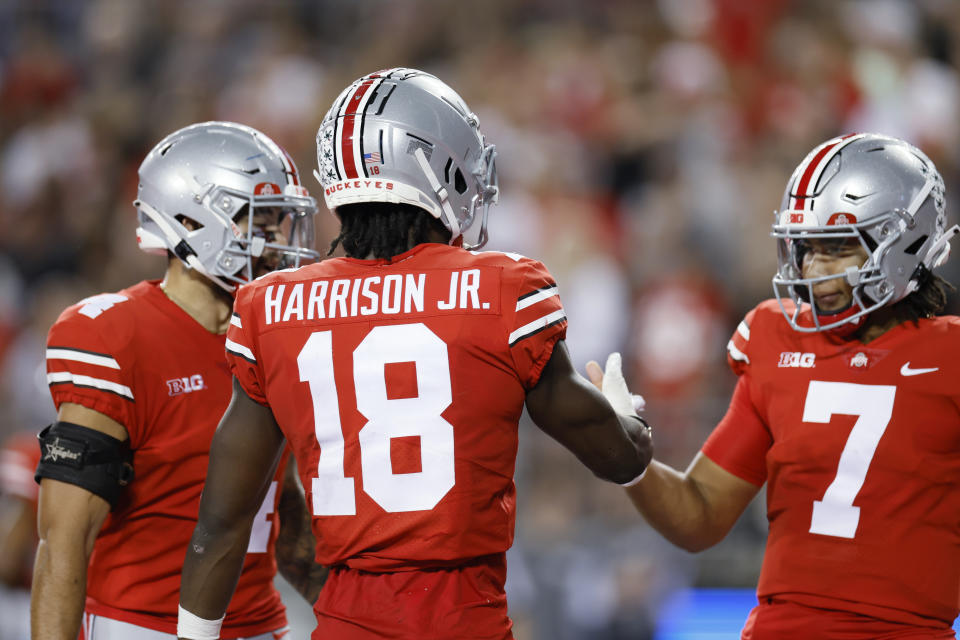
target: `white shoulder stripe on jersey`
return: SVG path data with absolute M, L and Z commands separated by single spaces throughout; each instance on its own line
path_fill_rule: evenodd
M 746 340 L 750 340 L 750 330 L 748 326 L 745 321 L 741 321 L 737 328 L 737 332 Z
M 70 360 L 119 370 L 120 366 L 114 358 L 85 351 L 66 348 L 48 348 L 46 351 L 46 359 L 51 360 Z
M 517 303 L 516 310 L 517 312 L 548 298 L 558 295 L 558 290 L 555 284 L 520 298 Z
M 230 324 L 237 327 L 238 328 L 242 329 L 242 325 L 240 317 L 236 314 L 234 313 L 231 317 Z
M 511 252 L 492 250 L 481 251 L 475 250 L 471 250 L 468 252 L 474 255 L 491 254 L 495 253 L 503 255 L 511 259 L 515 262 L 518 262 L 525 257 L 520 254 Z
M 750 364 L 750 361 L 747 355 L 738 349 L 734 344 L 732 340 L 730 340 L 727 345 L 727 349 L 732 359 Z
M 89 376 L 73 374 L 69 372 L 53 372 L 47 374 L 47 378 L 48 384 L 69 383 L 82 387 L 89 387 L 111 392 L 133 400 L 135 399 L 130 388 L 115 382 L 94 378 Z
M 225 344 L 226 350 L 233 354 L 244 358 L 253 363 L 257 362 L 251 350 L 245 346 L 237 343 L 229 339 L 226 339 Z
M 513 331 L 508 337 L 508 345 L 511 346 L 517 342 L 541 330 L 554 323 L 558 322 L 566 317 L 564 311 L 561 309 L 548 314 Z

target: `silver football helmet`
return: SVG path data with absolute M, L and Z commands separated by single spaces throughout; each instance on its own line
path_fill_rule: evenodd
M 862 322 L 866 315 L 883 306 L 893 304 L 915 291 L 923 273 L 945 262 L 950 252 L 949 242 L 960 227 L 946 228 L 944 182 L 932 162 L 922 151 L 902 140 L 875 134 L 851 134 L 827 141 L 814 149 L 795 170 L 788 183 L 771 233 L 778 241 L 779 270 L 773 279 L 774 292 L 789 323 L 796 331 L 809 332 L 829 330 Z M 843 274 L 804 279 L 801 269 L 807 239 L 856 238 L 869 256 L 861 268 L 851 267 Z M 849 309 L 827 314 L 812 304 L 814 284 L 834 278 L 845 278 L 852 288 L 853 302 Z M 782 298 L 791 298 L 796 305 L 790 310 L 783 305 Z M 810 320 L 802 313 L 809 308 Z
M 433 75 L 413 69 L 396 68 L 376 72 L 358 79 L 340 94 L 322 121 L 317 134 L 318 171 L 315 175 L 322 185 L 327 206 L 332 211 L 343 205 L 362 202 L 382 202 L 405 203 L 424 209 L 442 222 L 451 233 L 451 245 L 472 225 L 478 208 L 482 207 L 482 221 L 477 243 L 466 248 L 475 249 L 486 243 L 489 206 L 497 202 L 498 192 L 494 145 L 486 143 L 477 119 L 457 93 Z
M 241 124 L 214 121 L 191 125 L 168 135 L 149 152 L 139 168 L 138 196 L 134 203 L 138 210 L 137 244 L 146 252 L 164 254 L 169 250 L 186 264 L 228 291 L 254 278 L 254 260 L 266 252 L 278 253 L 281 267 L 299 266 L 302 261 L 320 257 L 313 249 L 316 202 L 301 184 L 296 167 L 286 152 L 262 132 Z M 289 244 L 278 243 L 254 226 L 254 216 L 266 207 L 280 214 L 280 233 Z M 246 231 L 241 230 L 239 215 L 247 218 Z

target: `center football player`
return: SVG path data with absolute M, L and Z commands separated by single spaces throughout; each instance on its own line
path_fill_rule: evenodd
M 290 442 L 313 513 L 318 561 L 333 568 L 316 606 L 315 639 L 432 638 L 512 638 L 505 594 L 505 553 L 512 543 L 515 514 L 514 468 L 518 443 L 518 424 L 524 405 L 537 425 L 568 448 L 601 478 L 627 484 L 643 471 L 651 455 L 649 432 L 630 406 L 618 413 L 591 384 L 574 371 L 563 339 L 567 324 L 557 284 L 542 263 L 518 255 L 465 249 L 463 233 L 480 217 L 480 244 L 486 239 L 487 210 L 498 199 L 494 148 L 480 133 L 477 118 L 452 89 L 432 75 L 410 69 L 391 69 L 365 76 L 343 91 L 322 122 L 317 136 L 319 173 L 327 204 L 341 220 L 340 243 L 348 256 L 266 276 L 240 289 L 226 347 L 235 379 L 233 401 L 215 437 L 199 521 L 183 568 L 180 637 L 215 638 L 243 557 L 243 539 L 284 439 Z

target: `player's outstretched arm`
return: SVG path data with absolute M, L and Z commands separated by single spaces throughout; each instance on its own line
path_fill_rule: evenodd
M 318 564 L 314 561 L 316 550 L 316 541 L 311 527 L 312 516 L 306 505 L 303 489 L 297 477 L 295 460 L 291 458 L 285 470 L 284 485 L 280 497 L 278 509 L 281 521 L 280 531 L 275 545 L 278 570 L 281 574 L 310 604 L 314 604 L 328 575 L 328 568 Z
M 110 504 L 106 499 L 80 486 L 48 477 L 43 477 L 40 486 L 37 525 L 39 541 L 35 561 L 31 597 L 31 635 L 34 640 L 74 640 L 79 632 L 85 600 L 87 568 L 96 538 L 110 509 Z M 58 410 L 58 421 L 69 423 L 104 433 L 118 440 L 126 440 L 128 436 L 123 426 L 105 415 L 74 403 L 63 403 Z
M 688 551 L 695 552 L 708 548 L 723 539 L 760 489 L 756 486 L 728 472 L 699 452 L 686 471 L 681 472 L 655 460 L 651 461 L 642 478 L 626 490 L 637 509 L 652 527 L 672 543 Z M 604 382 L 611 379 L 611 361 L 607 360 L 607 377 L 596 362 L 587 363 L 587 372 L 591 381 L 606 394 L 613 390 L 604 389 Z
M 686 471 L 681 472 L 655 460 L 650 465 L 641 481 L 626 490 L 632 502 L 651 526 L 672 543 L 690 552 L 701 551 L 714 545 L 724 538 L 759 490 L 756 486 L 728 472 L 699 452 Z
M 276 424 L 271 410 L 250 399 L 235 378 L 232 399 L 213 437 L 207 476 L 201 499 L 197 524 L 187 550 L 181 578 L 179 636 L 185 638 L 207 637 L 191 632 L 197 627 L 184 622 L 197 618 L 207 621 L 222 620 L 238 580 L 249 541 L 252 522 L 266 495 L 284 444 L 283 435 Z
M 560 340 L 555 346 L 551 357 L 544 369 L 536 386 L 527 393 L 526 406 L 532 419 L 540 428 L 575 454 L 581 462 L 600 478 L 618 483 L 627 483 L 641 474 L 652 457 L 652 443 L 648 432 L 638 418 L 618 414 L 600 391 L 574 370 L 564 341 Z

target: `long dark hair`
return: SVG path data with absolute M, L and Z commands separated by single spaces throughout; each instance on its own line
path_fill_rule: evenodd
M 344 205 L 337 208 L 337 214 L 341 222 L 341 233 L 332 241 L 328 255 L 333 253 L 338 245 L 342 245 L 348 257 L 364 259 L 370 256 L 380 259 L 389 259 L 419 244 L 429 241 L 431 230 L 440 233 L 448 240 L 451 234 L 441 222 L 425 210 L 412 205 L 374 202 Z
M 943 311 L 947 304 L 947 293 L 956 289 L 951 284 L 922 265 L 919 265 L 918 289 L 890 307 L 901 322 L 911 321 L 916 325 L 921 318 L 930 318 Z

